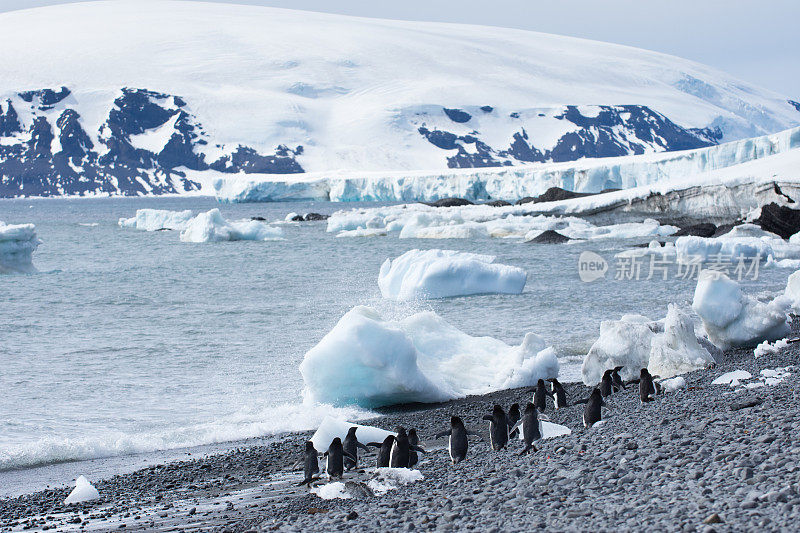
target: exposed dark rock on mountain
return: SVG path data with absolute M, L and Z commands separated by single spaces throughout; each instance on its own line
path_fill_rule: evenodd
M 717 231 L 717 227 L 712 223 L 700 223 L 682 228 L 673 235 L 676 236 L 693 236 L 706 237 L 706 238 L 714 236 L 715 232 Z
M 471 201 L 461 198 L 445 198 L 432 202 L 422 202 L 428 205 L 434 207 L 454 207 L 468 205 L 475 205 Z
M 493 207 L 502 207 L 511 206 L 512 204 L 506 201 L 502 200 L 492 200 L 494 201 L 489 201 L 484 204 L 485 205 Z

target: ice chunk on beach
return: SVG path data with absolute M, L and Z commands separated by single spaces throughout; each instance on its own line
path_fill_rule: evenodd
M 700 317 L 710 340 L 720 348 L 726 349 L 732 346 L 745 346 L 754 345 L 766 340 L 777 340 L 787 335 L 789 331 L 787 314 L 791 305 L 790 300 L 782 295 L 767 303 L 761 302 L 752 297 L 742 294 L 739 284 L 720 272 L 704 270 L 700 274 L 694 296 L 692 307 Z
M 339 437 L 343 442 L 351 427 L 357 427 L 356 436 L 359 442 L 366 444 L 372 442 L 382 442 L 388 435 L 395 435 L 395 433 L 380 428 L 355 424 L 328 416 L 326 416 L 315 433 L 310 439 L 313 443 L 315 448 L 321 453 L 327 450 L 334 438 Z
M 686 383 L 685 379 L 681 376 L 677 376 L 670 379 L 666 379 L 660 382 L 660 383 L 666 392 L 674 392 L 680 389 L 686 388 Z
M 765 341 L 757 345 L 757 346 L 754 350 L 754 357 L 757 358 L 768 354 L 777 353 L 784 348 L 788 347 L 790 343 L 789 343 L 788 339 L 780 339 L 772 343 Z
M 511 388 L 533 385 L 539 380 L 557 376 L 559 367 L 555 352 L 537 335 L 528 332 L 520 346 L 512 346 L 492 337 L 472 337 L 455 328 L 433 312 L 418 313 L 401 320 L 386 319 L 373 308 L 358 306 L 346 313 L 329 333 L 314 347 L 306 353 L 300 368 L 305 384 L 305 394 L 313 401 L 338 405 L 352 404 L 368 407 L 414 402 L 435 402 Z
M 262 221 L 255 220 L 235 221 L 231 222 L 223 218 L 219 210 L 215 208 L 205 213 L 199 214 L 188 222 L 185 229 L 180 234 L 181 241 L 198 243 L 203 242 L 233 241 L 246 240 L 261 241 L 282 239 L 282 229 L 270 225 Z
M 0 221 L 0 274 L 17 273 L 31 273 L 37 271 L 32 263 L 32 255 L 41 243 L 38 238 L 33 224 L 23 224 L 11 225 Z
M 649 360 L 647 367 L 651 374 L 664 378 L 668 378 L 714 364 L 714 359 L 707 349 L 698 342 L 693 323 L 689 315 L 685 313 L 676 305 L 670 304 L 664 323 L 664 332 L 653 337 Z
M 746 380 L 752 378 L 752 376 L 748 371 L 742 370 L 738 370 L 734 371 L 728 372 L 721 375 L 712 381 L 712 385 L 731 385 L 735 383 L 738 384 L 739 381 Z
M 380 495 L 397 488 L 414 482 L 424 480 L 423 474 L 418 470 L 406 468 L 380 468 L 376 470 L 375 477 L 366 484 L 376 495 Z
M 311 488 L 310 493 L 315 494 L 322 499 L 327 500 L 339 498 L 340 499 L 348 499 L 352 497 L 346 489 L 344 482 L 337 481 Z
M 668 378 L 700 368 L 705 367 L 714 362 L 712 354 L 698 340 L 691 317 L 674 304 L 670 304 L 666 318 L 662 321 L 653 321 L 641 315 L 624 315 L 621 320 L 610 320 L 601 322 L 599 337 L 592 346 L 584 359 L 581 371 L 584 383 L 591 386 L 599 383 L 605 370 L 617 367 L 623 367 L 620 373 L 623 379 L 639 378 L 641 368 L 648 368 L 651 374 L 664 378 Z
M 790 275 L 787 281 L 787 285 L 783 294 L 789 299 L 792 309 L 796 311 L 800 311 L 800 269 Z
M 176 211 L 152 209 L 147 208 L 145 209 L 138 209 L 135 216 L 130 218 L 120 218 L 117 224 L 121 227 L 132 228 L 145 231 L 156 231 L 164 229 L 171 230 L 183 230 L 194 215 L 191 210 Z
M 387 259 L 381 267 L 378 280 L 379 287 L 384 298 L 401 301 L 414 299 L 435 298 L 493 293 L 519 294 L 523 291 L 528 273 L 517 267 L 493 263 L 495 257 L 451 250 L 432 249 L 423 251 L 415 249 L 407 252 L 393 260 Z
M 621 372 L 622 379 L 631 379 L 639 376 L 640 370 L 648 366 L 653 338 L 661 329 L 659 324 L 641 315 L 624 315 L 621 320 L 610 320 L 602 321 L 600 327 L 600 336 L 591 347 L 584 359 L 581 372 L 584 383 L 588 385 L 594 385 L 600 382 L 603 374 L 606 370 L 619 366 L 624 367 Z
M 94 500 L 100 497 L 99 493 L 95 487 L 81 474 L 76 480 L 74 489 L 70 493 L 64 501 L 65 506 L 66 505 Z

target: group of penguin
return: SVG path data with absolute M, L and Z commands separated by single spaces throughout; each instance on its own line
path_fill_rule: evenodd
M 329 478 L 341 478 L 345 470 L 349 471 L 358 467 L 358 448 L 369 451 L 369 447 L 378 447 L 377 467 L 410 468 L 416 465 L 419 459 L 418 453 L 427 453 L 418 445 L 419 439 L 415 429 L 407 430 L 401 426 L 396 428 L 397 435 L 388 435 L 382 443 L 372 442 L 365 445 L 358 441 L 356 434 L 357 427 L 350 427 L 343 443 L 339 437 L 334 438 L 328 449 L 323 455 L 326 459 L 326 472 Z M 315 448 L 313 442 L 309 440 L 306 444 L 304 460 L 304 480 L 299 485 L 307 485 L 316 479 L 315 474 L 319 474 L 318 452 Z
M 543 437 L 541 420 L 548 418 L 542 414 L 546 409 L 546 397 L 551 397 L 556 409 L 569 406 L 566 391 L 557 379 L 547 379 L 551 384 L 551 390 L 547 389 L 544 379 L 539 379 L 536 386 L 532 389 L 533 401 L 527 403 L 522 414 L 518 403 L 513 404 L 507 414 L 500 405 L 494 405 L 491 413 L 481 418 L 489 422 L 490 445 L 495 452 L 506 448 L 510 438 L 518 437 L 521 430 L 524 448 L 519 455 L 538 451 L 533 443 Z M 359 442 L 356 436 L 357 427 L 351 427 L 343 441 L 338 437 L 334 438 L 328 449 L 323 455 L 327 459 L 326 472 L 330 478 L 342 477 L 345 469 L 350 470 L 358 467 L 358 448 L 368 451 L 370 446 L 378 448 L 377 467 L 410 468 L 418 463 L 418 453 L 427 453 L 419 445 L 419 440 L 415 429 L 396 428 L 397 435 L 389 435 L 382 443 L 372 442 L 365 445 Z M 588 428 L 602 420 L 602 407 L 607 405 L 604 399 L 632 384 L 639 384 L 640 402 L 650 402 L 661 392 L 661 386 L 654 380 L 659 376 L 652 376 L 646 368 L 642 368 L 638 379 L 623 381 L 619 373 L 624 367 L 619 366 L 605 371 L 599 385 L 594 388 L 588 398 L 577 400 L 572 405 L 585 404 L 582 423 Z M 448 448 L 452 463 L 457 464 L 467 457 L 469 435 L 478 435 L 478 433 L 468 430 L 459 416 L 451 416 L 450 429 L 436 434 L 436 438 L 449 437 Z M 306 441 L 304 479 L 301 485 L 310 484 L 319 473 L 318 452 L 311 441 Z

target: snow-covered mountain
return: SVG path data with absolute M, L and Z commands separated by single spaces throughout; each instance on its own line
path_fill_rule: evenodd
M 378 20 L 259 7 L 193 2 L 151 2 L 115 1 L 53 6 L 0 14 L 0 197 L 107 194 L 135 195 L 193 192 L 219 175 L 424 170 L 502 166 L 691 149 L 774 132 L 800 124 L 800 104 L 697 63 L 635 48 L 538 33 L 490 27 Z

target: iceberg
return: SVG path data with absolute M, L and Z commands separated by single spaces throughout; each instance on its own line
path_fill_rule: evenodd
M 180 235 L 180 240 L 184 242 L 211 242 L 249 240 L 258 241 L 277 240 L 282 238 L 282 232 L 280 228 L 271 226 L 264 222 L 256 220 L 230 222 L 223 218 L 219 210 L 215 208 L 205 213 L 199 214 L 190 220 Z
M 6 224 L 0 220 L 0 274 L 19 273 L 30 273 L 37 272 L 32 262 L 32 255 L 36 250 L 41 242 L 38 238 L 33 224 Z
M 783 294 L 789 299 L 791 307 L 795 312 L 800 311 L 800 269 L 790 275 L 787 281 L 787 285 Z
M 401 301 L 430 298 L 439 298 L 492 293 L 519 294 L 523 291 L 527 278 L 527 272 L 517 267 L 492 263 L 496 257 L 492 256 L 438 249 L 423 250 L 413 249 L 392 260 L 388 259 L 382 264 L 379 275 L 378 284 L 384 298 Z
M 783 294 L 768 303 L 761 302 L 752 297 L 743 294 L 739 285 L 723 273 L 705 270 L 700 273 L 694 296 L 692 306 L 701 319 L 710 340 L 722 350 L 734 346 L 752 346 L 767 340 L 772 341 L 785 337 L 789 332 L 788 318 L 787 314 L 793 302 Z
M 95 487 L 81 474 L 76 480 L 75 487 L 70 493 L 64 501 L 64 505 L 68 505 L 92 500 L 100 498 L 99 493 Z
M 692 261 L 706 262 L 718 258 L 735 261 L 746 259 L 769 260 L 770 263 L 779 261 L 800 258 L 800 246 L 795 243 L 785 241 L 778 235 L 765 231 L 753 224 L 744 224 L 734 227 L 731 231 L 718 237 L 709 238 L 690 236 L 676 238 L 675 244 L 678 260 L 685 263 Z
M 315 402 L 336 405 L 356 405 L 368 408 L 410 402 L 437 402 L 511 388 L 533 385 L 539 380 L 558 376 L 559 364 L 555 352 L 537 335 L 528 332 L 520 346 L 512 346 L 492 337 L 473 337 L 457 329 L 432 312 L 418 313 L 401 320 L 388 320 L 371 307 L 359 306 L 347 312 L 324 338 L 306 354 L 299 368 L 305 384 L 305 397 Z
M 590 386 L 599 383 L 605 370 L 620 366 L 624 368 L 619 372 L 624 379 L 638 378 L 641 368 L 648 368 L 651 374 L 663 378 L 670 378 L 694 370 L 706 367 L 715 361 L 707 348 L 698 340 L 691 317 L 674 304 L 670 304 L 666 318 L 662 321 L 653 321 L 641 315 L 625 315 L 619 320 L 610 320 L 601 322 L 600 335 L 584 358 L 581 370 L 583 382 Z
M 191 210 L 176 211 L 152 209 L 138 209 L 135 216 L 130 218 L 120 218 L 117 224 L 121 227 L 132 228 L 145 231 L 156 231 L 164 229 L 171 230 L 184 230 L 189 221 L 193 218 L 193 214 Z

